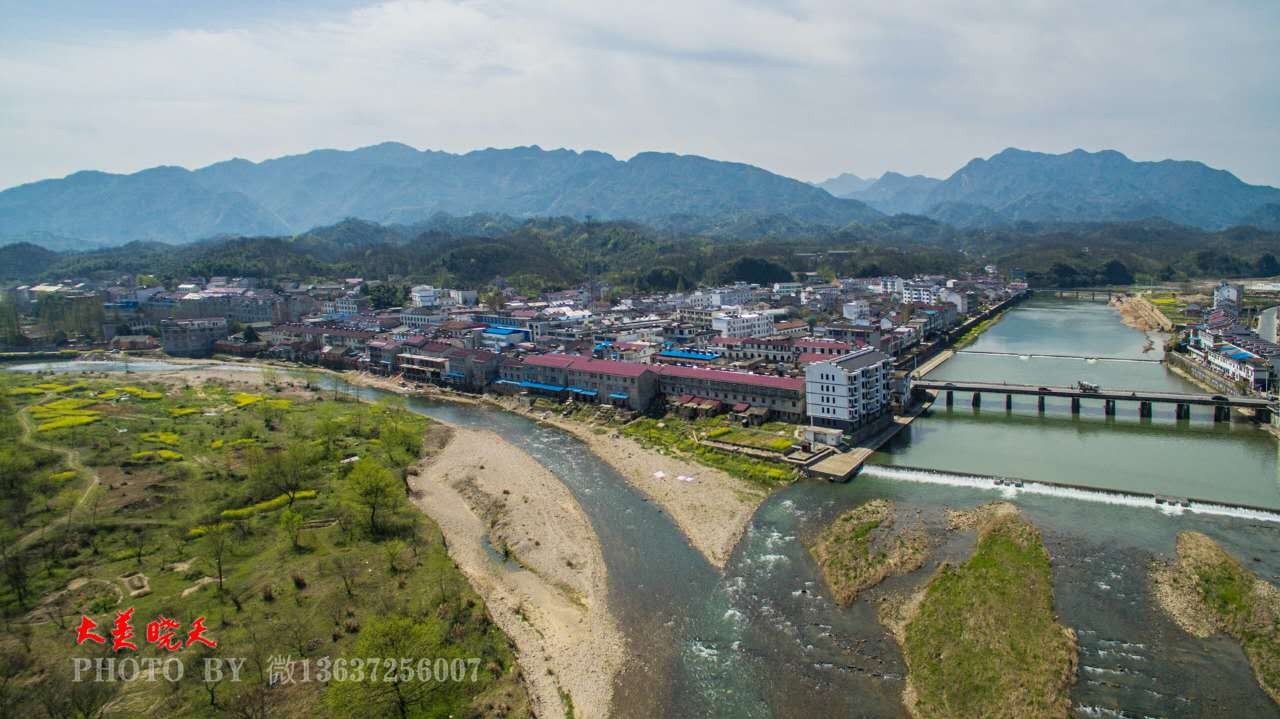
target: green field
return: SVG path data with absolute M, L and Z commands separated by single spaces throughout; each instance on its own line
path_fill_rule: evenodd
M 213 383 L 186 387 L 92 379 L 78 381 L 0 372 L 0 615 L 0 716 L 383 716 L 528 716 L 528 703 L 508 639 L 492 624 L 484 605 L 449 558 L 437 527 L 406 501 L 404 476 L 440 433 L 427 420 L 396 405 L 319 399 L 293 387 L 241 393 Z M 112 655 L 109 646 L 74 643 L 81 616 L 89 616 L 105 636 L 118 612 L 133 608 L 136 650 L 115 657 L 177 657 L 188 667 L 183 681 L 72 682 L 72 659 Z M 402 681 L 393 674 L 391 682 L 315 681 L 268 687 L 268 658 L 278 655 L 314 662 L 372 656 L 467 665 L 463 681 Z M 184 635 L 196 617 L 204 617 L 216 650 L 196 645 L 172 653 L 146 642 L 144 627 L 161 615 L 177 620 Z M 199 680 L 205 657 L 247 659 L 239 682 Z

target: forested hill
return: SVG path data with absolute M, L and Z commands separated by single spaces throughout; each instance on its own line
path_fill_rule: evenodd
M 818 188 L 750 165 L 694 156 L 647 152 L 623 162 L 595 151 L 543 150 L 537 147 L 480 150 L 459 155 L 388 143 L 351 151 L 321 150 L 254 163 L 239 158 L 191 171 L 177 167 L 157 167 L 127 176 L 89 171 L 0 191 L 0 241 L 40 241 L 48 235 L 77 239 L 89 246 L 151 240 L 180 243 L 222 235 L 288 235 L 353 216 L 380 223 L 413 224 L 443 212 L 455 215 L 498 213 L 519 217 L 562 217 L 659 221 L 669 217 L 717 218 L 722 223 L 783 214 L 795 221 L 833 226 L 875 221 L 882 215 L 859 201 L 837 198 Z
M 485 214 L 460 217 L 438 216 L 423 224 L 390 226 L 351 219 L 292 237 L 227 238 L 180 245 L 141 242 L 81 253 L 55 253 L 26 243 L 0 247 L 0 281 L 79 278 L 110 279 L 126 273 L 146 273 L 170 280 L 221 275 L 303 280 L 353 276 L 474 288 L 504 282 L 526 291 L 570 287 L 592 276 L 614 286 L 642 291 L 690 288 L 700 284 L 739 280 L 765 282 L 789 279 L 794 272 L 818 272 L 828 276 L 866 276 L 884 274 L 945 273 L 995 264 L 1004 269 L 1022 268 L 1033 284 L 1061 286 L 1196 277 L 1270 276 L 1280 273 L 1280 233 L 1248 228 L 1209 232 L 1161 221 L 1041 225 L 1022 223 L 1013 228 L 960 231 L 926 218 L 903 215 L 835 230 L 812 227 L 779 235 L 713 237 L 628 222 L 583 222 L 568 218 L 520 220 L 502 215 Z

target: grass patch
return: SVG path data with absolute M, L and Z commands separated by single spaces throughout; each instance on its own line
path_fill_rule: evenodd
M 1066 717 L 1070 704 L 1068 690 L 1075 678 L 1076 654 L 1074 635 L 1055 621 L 1050 560 L 1037 530 L 1010 508 L 1008 512 L 992 511 L 980 521 L 978 543 L 974 554 L 962 566 L 944 567 L 932 578 L 916 611 L 906 624 L 904 652 L 909 670 L 908 697 L 913 696 L 915 717 Z
M 790 466 L 781 462 L 752 457 L 710 447 L 695 440 L 696 424 L 671 416 L 660 420 L 645 418 L 638 419 L 622 427 L 622 433 L 649 447 L 663 451 L 675 451 L 688 456 L 700 463 L 723 471 L 736 477 L 768 486 L 776 486 L 792 479 L 795 473 Z
M 895 520 L 894 505 L 886 500 L 878 499 L 866 503 L 844 513 L 823 531 L 809 547 L 837 603 L 847 606 L 862 592 L 878 584 L 887 577 L 905 574 L 922 567 L 927 551 L 927 541 L 922 530 L 892 531 Z M 884 534 L 873 542 L 873 533 Z

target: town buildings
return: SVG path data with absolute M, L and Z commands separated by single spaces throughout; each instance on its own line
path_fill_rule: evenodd
M 864 348 L 845 355 L 809 364 L 806 368 L 804 379 L 807 417 L 813 425 L 840 429 L 847 432 L 855 431 L 889 412 L 892 394 L 893 366 L 892 357 L 872 348 Z

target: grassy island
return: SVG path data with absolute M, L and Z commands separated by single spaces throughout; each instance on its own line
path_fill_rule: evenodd
M 393 402 L 378 404 L 323 399 L 285 382 L 249 394 L 212 382 L 195 385 L 102 379 L 68 380 L 0 372 L 0 716 L 392 716 L 527 716 L 528 701 L 511 646 L 448 555 L 437 526 L 407 503 L 405 478 L 414 471 L 437 427 Z M 74 681 L 74 661 L 107 658 L 179 660 L 185 668 L 179 681 Z M 320 681 L 316 670 L 360 656 L 412 660 L 411 671 L 366 681 Z M 117 617 L 131 609 L 135 648 L 113 652 L 110 632 Z M 203 674 L 205 659 L 245 659 L 238 681 Z M 292 682 L 271 681 L 271 657 L 287 657 L 296 664 Z M 200 616 L 216 648 L 182 642 Z M 93 622 L 106 644 L 75 642 L 83 616 Z M 146 627 L 163 616 L 176 622 L 175 641 Z M 310 679 L 303 681 L 303 662 L 309 662 Z M 443 661 L 446 681 L 436 681 Z
M 809 548 L 819 566 L 835 600 L 842 605 L 850 605 L 860 593 L 878 584 L 888 577 L 902 575 L 920 568 L 924 563 L 928 548 L 927 537 L 922 529 L 895 529 L 895 511 L 892 502 L 877 499 L 868 502 L 842 514 L 815 539 Z
M 1253 574 L 1206 535 L 1196 532 L 1181 532 L 1177 539 L 1177 553 L 1175 561 L 1157 565 L 1152 575 L 1158 602 L 1174 621 L 1194 636 L 1206 637 L 1218 632 L 1225 633 L 1239 641 L 1259 684 L 1275 702 L 1280 703 L 1280 590 Z
M 897 615 L 885 617 L 902 645 L 909 672 L 903 701 L 914 717 L 1066 717 L 1070 706 L 1068 691 L 1075 679 L 1077 659 L 1075 633 L 1059 624 L 1054 613 L 1050 560 L 1036 528 L 1024 520 L 1011 504 L 994 504 L 976 511 L 977 546 L 972 556 L 960 566 L 943 566 L 922 591 L 897 608 Z

